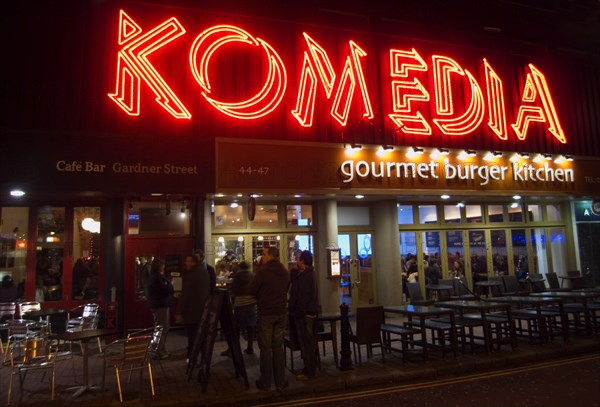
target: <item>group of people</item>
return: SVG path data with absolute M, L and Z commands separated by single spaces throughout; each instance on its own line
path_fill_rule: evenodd
M 316 332 L 318 309 L 317 281 L 313 266 L 313 257 L 310 251 L 302 251 L 297 257 L 295 266 L 289 270 L 279 260 L 279 249 L 275 247 L 264 247 L 260 265 L 254 274 L 247 262 L 240 262 L 232 277 L 231 291 L 234 297 L 234 316 L 238 334 L 245 330 L 247 342 L 245 354 L 254 354 L 253 343 L 257 339 L 260 355 L 260 377 L 256 382 L 257 389 L 268 390 L 274 384 L 278 390 L 288 386 L 285 374 L 284 347 L 284 334 L 289 321 L 290 331 L 294 332 L 302 353 L 305 368 L 295 376 L 299 380 L 307 380 L 316 375 Z M 188 339 L 187 356 L 190 360 L 204 308 L 215 285 L 214 269 L 206 264 L 202 255 L 188 255 L 185 259 L 181 294 L 175 314 L 175 322 L 185 326 Z M 152 262 L 147 289 L 147 301 L 156 325 L 163 325 L 163 333 L 157 354 L 162 358 L 168 357 L 165 346 L 166 337 L 169 329 L 169 309 L 173 295 L 173 287 L 170 280 L 165 274 L 165 265 L 162 259 L 155 258 Z M 230 356 L 230 349 L 221 354 Z

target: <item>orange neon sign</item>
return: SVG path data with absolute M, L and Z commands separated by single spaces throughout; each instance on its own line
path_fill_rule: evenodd
M 316 102 L 329 105 L 329 116 L 342 128 L 346 127 L 353 116 L 362 114 L 361 119 L 371 120 L 375 117 L 371 98 L 372 70 L 368 69 L 373 62 L 364 46 L 349 39 L 344 57 L 334 59 L 329 45 L 328 50 L 309 33 L 303 32 L 301 68 L 298 72 L 298 82 L 288 87 L 288 70 L 283 58 L 269 42 L 239 27 L 232 25 L 213 25 L 192 38 L 189 50 L 189 68 L 201 95 L 200 100 L 222 114 L 238 120 L 255 120 L 272 114 L 281 106 L 280 112 L 287 112 L 299 126 L 309 128 L 314 126 Z M 378 107 L 395 131 L 414 136 L 431 136 L 434 130 L 446 136 L 458 137 L 473 134 L 482 127 L 484 119 L 492 135 L 506 141 L 511 135 L 519 140 L 526 140 L 531 123 L 545 123 L 544 129 L 561 143 L 567 143 L 545 75 L 536 65 L 528 64 L 522 95 L 513 122 L 509 122 L 502 78 L 487 59 L 482 59 L 480 79 L 453 58 L 443 55 L 422 56 L 416 48 L 404 49 L 391 48 L 386 55 L 389 60 L 389 76 L 383 75 L 383 87 L 391 97 L 390 105 Z M 156 104 L 176 119 L 191 119 L 191 113 L 149 59 L 153 52 L 164 49 L 175 40 L 185 35 L 186 31 L 177 18 L 172 17 L 151 29 L 144 29 L 122 9 L 119 14 L 118 47 L 114 91 L 108 94 L 109 98 L 129 116 L 140 116 L 141 86 L 145 85 L 154 93 Z M 236 51 L 232 45 L 243 46 L 261 54 L 263 71 L 258 92 L 245 100 L 227 101 L 219 100 L 209 74 L 210 66 L 219 67 L 224 53 Z M 295 100 L 295 108 L 285 109 L 284 95 L 293 89 L 297 91 L 285 101 Z M 152 57 L 158 66 L 159 54 Z M 339 69 L 334 68 L 337 59 Z

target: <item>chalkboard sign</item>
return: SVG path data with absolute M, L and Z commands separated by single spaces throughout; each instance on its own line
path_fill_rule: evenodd
M 210 376 L 210 368 L 215 339 L 217 334 L 218 323 L 220 323 L 222 330 L 232 354 L 232 359 L 236 378 L 242 376 L 246 388 L 250 388 L 241 349 L 238 332 L 234 322 L 233 309 L 228 291 L 224 289 L 216 289 L 207 300 L 192 349 L 192 354 L 187 368 L 188 380 L 190 379 L 196 366 L 199 366 L 198 379 L 202 386 L 202 392 L 205 393 Z M 201 358 L 198 364 L 198 357 Z

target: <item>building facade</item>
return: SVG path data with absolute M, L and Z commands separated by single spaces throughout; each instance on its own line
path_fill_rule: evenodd
M 413 263 L 423 289 L 428 267 L 436 267 L 444 278 L 464 274 L 469 285 L 493 275 L 582 271 L 600 283 L 599 234 L 600 93 L 599 6 L 592 2 L 558 2 L 546 8 L 525 3 L 490 2 L 485 10 L 476 2 L 462 2 L 451 9 L 442 2 L 400 5 L 323 2 L 240 2 L 88 1 L 66 2 L 63 7 L 33 1 L 3 6 L 5 49 L 2 123 L 3 152 L 0 199 L 2 217 L 0 271 L 20 286 L 20 297 L 66 307 L 87 301 L 118 302 L 120 327 L 133 328 L 151 323 L 145 304 L 145 280 L 150 259 L 163 256 L 179 290 L 183 256 L 200 249 L 224 276 L 236 261 L 255 261 L 266 245 L 280 247 L 283 262 L 292 262 L 299 250 L 312 250 L 316 256 L 322 310 L 335 311 L 340 304 L 397 304 L 404 301 L 402 283 Z M 529 24 L 511 23 L 514 12 L 522 13 Z

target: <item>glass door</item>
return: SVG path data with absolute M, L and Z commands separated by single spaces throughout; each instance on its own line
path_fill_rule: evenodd
M 357 307 L 364 306 L 375 303 L 374 292 L 375 280 L 373 263 L 372 238 L 372 233 L 348 233 L 338 235 L 338 245 L 340 249 L 341 279 L 340 277 L 340 301 L 349 305 L 351 309 L 355 311 Z

